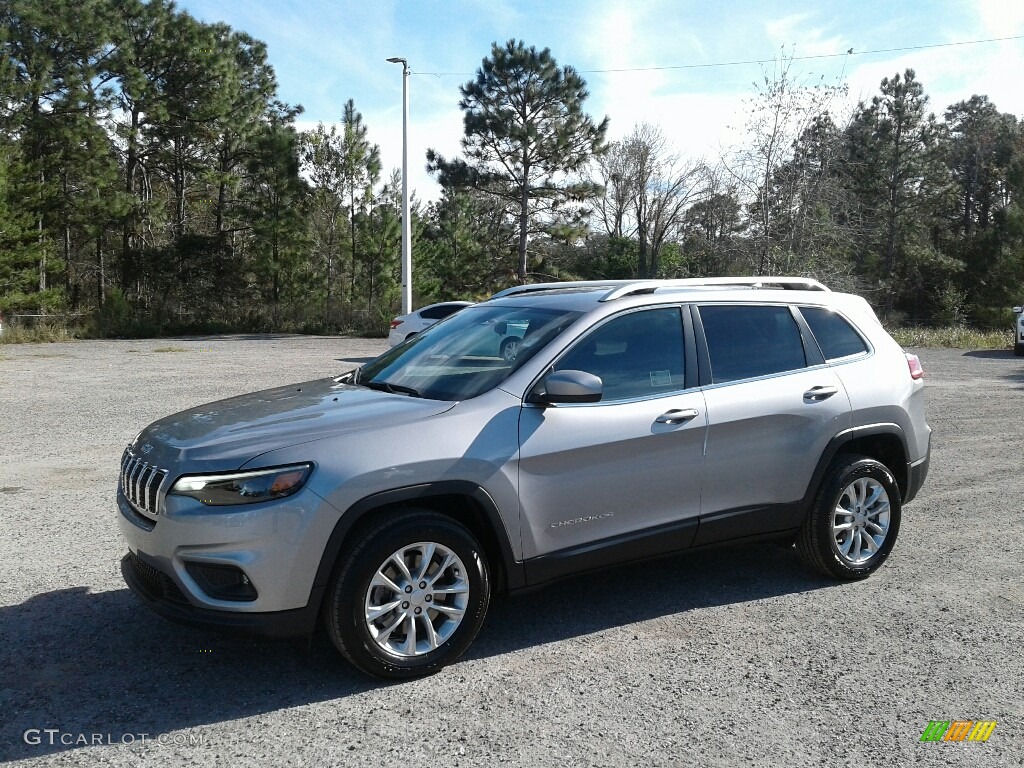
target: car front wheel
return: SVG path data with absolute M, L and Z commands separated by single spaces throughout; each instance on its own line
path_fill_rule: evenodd
M 901 519 L 901 495 L 892 473 L 882 463 L 864 456 L 839 455 L 830 467 L 820 487 L 813 506 L 797 538 L 797 548 L 802 558 L 809 566 L 826 575 L 851 580 L 866 578 L 886 561 L 895 543 Z
M 348 550 L 328 592 L 324 612 L 328 633 L 338 650 L 356 667 L 371 675 L 390 678 L 409 678 L 429 674 L 456 660 L 470 644 L 481 627 L 490 601 L 490 582 L 485 554 L 470 532 L 454 520 L 430 511 L 410 508 L 365 531 Z
M 514 362 L 519 352 L 522 340 L 516 337 L 510 337 L 502 340 L 500 347 L 500 356 L 508 363 Z

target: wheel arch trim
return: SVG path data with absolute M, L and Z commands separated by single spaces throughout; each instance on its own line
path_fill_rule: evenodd
M 910 477 L 908 461 L 909 453 L 907 440 L 903 429 L 896 423 L 877 423 L 854 427 L 838 433 L 827 444 L 815 468 L 803 500 L 804 507 L 808 510 L 830 465 L 843 448 L 858 440 L 875 437 L 896 437 L 900 443 L 903 459 L 894 466 L 886 465 L 896 480 L 904 502 L 913 497 L 907 497 Z
M 501 557 L 500 568 L 508 590 L 519 589 L 526 585 L 522 564 L 515 559 L 508 533 L 496 504 L 484 488 L 470 481 L 448 480 L 403 487 L 375 493 L 361 499 L 353 504 L 341 515 L 332 532 L 323 551 L 313 584 L 310 600 L 320 602 L 332 575 L 338 558 L 349 535 L 359 522 L 378 509 L 403 503 L 420 501 L 447 496 L 458 496 L 471 500 L 482 513 L 481 523 L 493 536 Z M 487 542 L 481 542 L 486 548 Z

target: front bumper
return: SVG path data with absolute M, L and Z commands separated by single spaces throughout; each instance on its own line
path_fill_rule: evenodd
M 315 590 L 308 604 L 302 608 L 291 610 L 261 613 L 246 613 L 200 608 L 189 603 L 182 593 L 168 576 L 136 554 L 129 552 L 121 559 L 121 569 L 124 580 L 131 590 L 159 615 L 178 623 L 205 627 L 240 631 L 274 637 L 308 636 L 314 632 L 323 589 Z
M 307 487 L 286 499 L 231 508 L 209 508 L 191 498 L 167 496 L 156 518 L 139 515 L 119 489 L 117 494 L 118 522 L 129 551 L 129 570 L 122 569 L 129 586 L 158 612 L 170 618 L 220 625 L 257 628 L 264 623 L 275 624 L 274 615 L 297 617 L 307 608 L 313 622 L 326 584 L 316 583 L 324 549 L 339 516 L 331 506 Z M 216 592 L 196 573 L 206 568 L 225 568 L 244 577 L 252 587 L 251 594 L 238 598 Z M 306 627 L 302 621 L 293 634 L 302 634 Z

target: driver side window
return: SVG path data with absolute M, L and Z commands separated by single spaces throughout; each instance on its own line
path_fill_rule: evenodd
M 681 315 L 677 306 L 628 313 L 612 319 L 582 339 L 556 363 L 554 370 L 579 370 L 601 377 L 604 391 L 602 402 L 659 396 L 684 389 L 684 347 Z

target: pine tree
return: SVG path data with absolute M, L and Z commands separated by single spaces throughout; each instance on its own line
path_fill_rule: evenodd
M 368 141 L 368 127 L 363 123 L 362 114 L 355 109 L 353 100 L 349 99 L 344 105 L 342 119 L 341 165 L 345 199 L 348 210 L 350 261 L 350 305 L 354 308 L 356 304 L 356 283 L 360 249 L 358 241 L 357 214 L 369 212 L 374 188 L 379 180 L 381 169 L 380 148 Z
M 928 287 L 922 283 L 931 272 L 931 282 L 945 282 L 939 274 L 955 272 L 959 268 L 935 249 L 936 217 L 944 208 L 943 196 L 949 191 L 948 176 L 942 162 L 943 128 L 927 110 L 928 99 L 912 68 L 881 81 L 881 94 L 873 97 L 871 103 L 860 105 L 847 131 L 848 147 L 848 169 L 855 191 L 864 210 L 864 222 L 878 222 L 862 246 L 860 258 L 861 266 L 882 281 L 884 292 L 884 311 L 893 310 L 901 292 L 911 300 L 908 309 L 916 315 L 921 308 L 920 298 Z M 880 263 L 872 264 L 868 253 L 881 253 Z
M 522 41 L 510 40 L 503 46 L 492 44 L 491 55 L 483 60 L 475 78 L 461 87 L 460 109 L 464 111 L 464 135 L 461 144 L 465 159 L 447 160 L 432 149 L 427 153 L 428 167 L 438 173 L 443 186 L 471 187 L 515 204 L 518 226 L 518 279 L 522 284 L 528 279 L 528 244 L 530 233 L 569 226 L 581 228 L 585 212 L 579 205 L 597 195 L 598 187 L 580 176 L 593 156 L 603 151 L 608 118 L 597 124 L 582 109 L 588 95 L 584 79 L 571 66 L 559 67 L 549 49 L 527 48 Z

